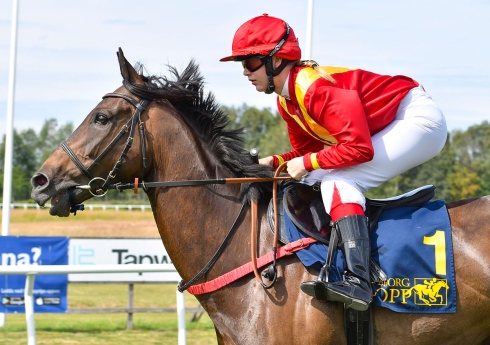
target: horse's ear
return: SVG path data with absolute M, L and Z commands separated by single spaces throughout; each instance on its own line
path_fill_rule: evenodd
M 124 80 L 126 80 L 133 83 L 144 83 L 143 81 L 137 72 L 131 64 L 127 61 L 121 48 L 120 47 L 117 53 L 117 54 L 119 62 L 121 74 Z

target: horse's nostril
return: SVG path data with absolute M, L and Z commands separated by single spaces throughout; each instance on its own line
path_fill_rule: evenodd
M 48 179 L 45 175 L 39 174 L 33 178 L 33 180 L 37 186 L 42 186 L 48 183 Z

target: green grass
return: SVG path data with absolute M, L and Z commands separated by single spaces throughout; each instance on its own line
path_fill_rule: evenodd
M 126 313 L 68 314 L 35 314 L 36 344 L 70 345 L 79 344 L 115 345 L 120 344 L 177 344 L 178 338 L 178 327 L 177 314 L 173 312 L 166 313 L 133 313 L 133 330 L 126 330 L 127 317 Z M 127 307 L 128 286 L 124 284 L 68 284 L 68 300 L 69 308 L 120 308 Z M 167 307 L 174 308 L 176 304 L 175 284 L 135 284 L 134 289 L 134 307 L 138 308 L 151 307 Z M 213 323 L 205 313 L 198 321 L 190 322 L 194 313 L 187 313 L 186 331 L 187 345 L 208 345 L 216 343 Z M 23 345 L 27 343 L 26 319 L 24 314 L 6 314 L 6 326 L 0 329 L 0 344 L 11 345 Z M 186 293 L 186 308 L 195 308 L 199 302 L 191 295 Z

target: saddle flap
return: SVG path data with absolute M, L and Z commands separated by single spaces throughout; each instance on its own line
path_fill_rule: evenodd
M 435 185 L 427 185 L 418 188 L 411 191 L 391 198 L 381 199 L 366 199 L 366 205 L 370 207 L 383 207 L 383 209 L 389 209 L 397 207 L 419 207 L 423 205 L 427 202 L 431 200 L 435 195 Z
M 290 242 L 285 231 L 284 214 L 283 201 L 282 203 L 283 196 L 282 192 L 278 191 L 276 203 L 278 212 L 278 220 L 279 224 L 278 229 L 279 234 L 278 235 L 278 239 L 282 244 L 286 244 Z M 271 199 L 269 203 L 267 212 L 267 216 L 269 223 L 270 228 L 274 233 L 275 227 L 273 199 Z
M 307 185 L 299 183 L 295 183 L 290 185 L 284 190 L 283 201 L 284 212 L 288 215 L 292 222 L 297 226 L 299 230 L 323 243 L 328 244 L 330 238 L 331 228 L 331 217 L 326 213 L 321 196 L 320 191 Z
M 371 231 L 375 228 L 380 216 L 383 211 L 399 207 L 421 207 L 432 199 L 435 195 L 435 185 L 425 185 L 427 186 L 420 187 L 404 194 L 385 199 L 372 199 L 366 198 L 366 215 L 369 220 L 369 227 Z
M 326 212 L 323 203 L 320 190 L 314 186 L 310 186 L 297 182 L 293 182 L 285 185 L 282 191 L 278 191 L 277 203 L 280 226 L 279 240 L 283 243 L 289 242 L 285 233 L 284 218 L 283 216 L 285 212 L 293 223 L 297 226 L 299 230 L 323 243 L 328 244 L 330 238 L 331 228 L 331 218 Z M 365 213 L 369 220 L 369 227 L 371 231 L 376 227 L 379 217 L 384 210 L 400 207 L 420 207 L 432 199 L 435 194 L 435 186 L 431 185 L 427 185 L 416 189 L 407 193 L 394 197 L 385 199 L 372 199 L 366 198 L 366 211 Z M 274 229 L 273 205 L 271 200 L 268 210 L 268 216 L 270 228 Z
M 325 211 L 320 192 L 306 185 L 299 183 L 288 183 L 283 189 L 278 191 L 277 202 L 279 225 L 279 233 L 278 238 L 281 243 L 285 244 L 290 242 L 287 236 L 285 227 L 284 216 L 286 214 L 296 227 L 306 235 L 314 238 L 320 242 L 328 245 L 331 231 L 330 222 L 331 218 Z M 267 216 L 271 230 L 274 231 L 274 215 L 273 200 L 271 199 L 267 212 Z

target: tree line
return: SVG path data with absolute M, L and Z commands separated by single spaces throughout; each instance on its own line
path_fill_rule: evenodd
M 472 126 L 465 130 L 456 130 L 450 133 L 445 146 L 441 153 L 429 161 L 398 176 L 378 187 L 369 191 L 366 196 L 372 198 L 384 198 L 407 192 L 424 185 L 431 184 L 436 185 L 436 198 L 451 201 L 490 194 L 490 123 L 484 120 L 481 124 Z M 59 125 L 55 119 L 47 119 L 38 133 L 32 129 L 14 131 L 12 202 L 30 202 L 30 178 L 51 153 L 58 147 L 60 142 L 68 137 L 73 131 L 73 123 Z M 277 111 L 273 112 L 268 108 L 260 109 L 244 105 L 237 107 L 222 107 L 229 115 L 231 128 L 244 128 L 243 135 L 246 149 L 259 148 L 261 157 L 286 152 L 291 149 L 285 124 Z M 147 200 L 143 194 L 123 193 L 114 192 L 106 195 L 103 201 L 131 202 Z M 5 148 L 5 135 L 0 146 L 0 192 L 3 196 L 3 184 Z

